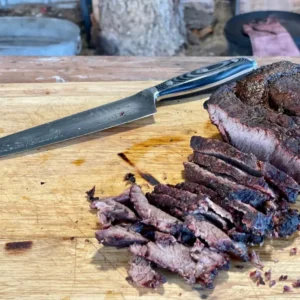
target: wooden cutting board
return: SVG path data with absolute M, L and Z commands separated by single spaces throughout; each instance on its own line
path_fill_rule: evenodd
M 202 107 L 204 97 L 200 97 L 166 102 L 160 106 L 156 115 L 124 126 L 112 129 L 73 141 L 0 160 L 0 299 L 73 299 L 256 299 L 300 299 L 300 292 L 294 289 L 292 293 L 282 294 L 284 282 L 279 282 L 275 287 L 261 286 L 257 287 L 249 278 L 249 271 L 254 269 L 249 265 L 234 261 L 230 272 L 221 272 L 216 281 L 216 288 L 212 291 L 193 288 L 185 284 L 183 280 L 176 276 L 166 272 L 168 281 L 163 288 L 156 291 L 135 288 L 125 281 L 128 256 L 127 250 L 119 250 L 99 246 L 93 235 L 99 227 L 95 213 L 89 210 L 89 204 L 85 197 L 85 192 L 95 185 L 99 196 L 116 194 L 127 188 L 123 178 L 126 173 L 131 172 L 136 174 L 137 182 L 146 191 L 152 188 L 137 172 L 150 174 L 162 183 L 176 183 L 182 181 L 182 163 L 190 153 L 189 140 L 192 135 L 201 135 L 205 137 L 218 137 L 218 131 L 211 125 L 207 113 Z M 118 99 L 155 84 L 154 82 L 106 82 L 101 83 L 25 84 L 14 84 L 0 85 L 0 132 L 2 136 Z M 297 233 L 292 239 L 268 242 L 258 250 L 267 269 L 272 268 L 274 280 L 283 274 L 289 276 L 286 284 L 290 285 L 292 281 L 300 278 L 300 253 L 296 256 L 289 256 L 289 250 L 300 245 Z M 117 153 L 124 153 L 135 167 L 130 166 L 119 157 Z

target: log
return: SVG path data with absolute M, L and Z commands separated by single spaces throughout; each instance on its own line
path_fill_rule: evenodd
M 97 48 L 98 54 L 133 56 L 171 56 L 177 53 L 185 42 L 186 37 L 186 33 L 183 15 L 183 8 L 179 0 L 137 0 L 123 1 L 101 0 L 99 3 L 99 19 L 100 31 Z

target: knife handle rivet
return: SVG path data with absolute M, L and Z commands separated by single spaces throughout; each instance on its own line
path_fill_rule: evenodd
M 197 74 L 206 72 L 209 70 L 206 68 L 201 68 L 197 70 L 196 71 Z
M 168 86 L 172 86 L 174 84 L 172 80 L 170 80 L 166 82 L 167 87 Z

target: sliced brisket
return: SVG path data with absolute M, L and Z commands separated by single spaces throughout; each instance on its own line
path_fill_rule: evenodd
M 105 228 L 109 227 L 112 223 L 119 222 L 135 222 L 139 220 L 139 218 L 127 207 L 126 206 L 111 199 L 106 199 L 108 200 L 100 201 L 94 201 L 90 207 L 98 209 L 98 218 L 101 225 Z
M 132 254 L 143 257 L 160 266 L 178 274 L 186 279 L 190 284 L 194 284 L 196 281 L 195 273 L 196 265 L 195 261 L 193 261 L 190 255 L 190 249 L 182 244 L 176 242 L 172 243 L 165 243 L 164 241 L 160 242 L 159 241 L 155 242 L 150 242 L 143 246 L 141 245 L 133 245 L 129 248 Z
M 139 234 L 135 232 L 130 231 L 126 228 L 119 226 L 114 226 L 107 229 L 100 230 L 96 232 L 96 237 L 99 242 L 100 243 L 107 246 L 112 246 L 117 248 L 121 248 L 128 247 L 131 245 L 136 244 L 144 244 L 148 242 L 148 240 Z
M 172 186 L 159 184 L 154 188 L 154 192 L 147 194 L 150 203 L 179 218 L 182 218 L 189 213 L 196 214 L 200 214 L 206 217 L 205 218 L 224 230 L 227 230 L 229 225 L 227 221 L 232 221 L 230 214 L 225 210 L 213 202 L 205 195 L 198 195 L 187 191 L 181 190 Z
M 200 136 L 193 136 L 191 139 L 190 145 L 193 150 L 200 153 L 213 156 L 218 158 L 233 165 L 242 170 L 246 171 L 246 172 L 255 176 L 261 176 L 261 173 L 257 163 L 257 158 L 252 154 L 242 152 L 237 149 L 229 144 L 216 139 L 210 139 L 204 138 Z
M 231 181 L 226 178 L 216 175 L 208 171 L 203 169 L 197 165 L 193 163 L 189 162 L 184 162 L 185 172 L 185 176 L 186 180 L 196 182 L 207 186 L 213 189 L 223 198 L 227 198 L 234 201 L 241 201 L 250 204 L 255 207 L 259 207 L 263 205 L 269 198 L 267 195 L 260 192 L 241 185 L 235 183 Z
M 215 174 L 223 176 L 237 183 L 251 188 L 256 189 L 271 196 L 271 197 L 275 197 L 274 192 L 270 189 L 268 185 L 262 176 L 258 177 L 253 176 L 222 160 L 216 157 L 204 154 L 198 152 L 194 152 L 190 157 L 190 161 L 195 163 Z
M 237 229 L 242 232 L 250 232 L 255 235 L 261 236 L 265 236 L 271 231 L 272 225 L 272 215 L 266 215 L 256 210 L 255 208 L 248 204 L 236 201 L 228 201 L 228 207 L 232 213 L 235 222 L 234 222 Z
M 168 233 L 173 231 L 177 224 L 182 223 L 178 219 L 170 215 L 158 208 L 150 204 L 139 186 L 133 185 L 130 192 L 130 201 L 132 202 L 137 213 L 144 223 L 151 225 L 163 232 L 167 232 Z
M 279 190 L 282 196 L 283 196 L 290 202 L 294 204 L 296 200 L 299 192 L 299 188 L 300 188 L 296 181 L 291 177 L 282 171 L 281 171 L 269 163 L 267 162 L 259 162 L 260 168 L 263 175 L 266 179 L 268 181 L 275 186 L 274 187 L 274 188 Z
M 222 202 L 221 198 L 220 197 L 216 192 L 211 189 L 197 183 L 193 182 L 183 182 L 185 183 L 177 184 L 176 187 L 190 192 L 193 193 L 202 195 L 202 193 L 206 194 L 208 195 L 210 199 L 206 199 L 206 201 L 209 207 L 214 213 L 218 215 L 222 218 L 228 221 L 232 224 L 234 223 L 232 216 L 227 210 L 223 208 L 219 205 L 218 204 Z M 209 200 L 212 199 L 213 201 Z
M 273 235 L 276 237 L 288 237 L 298 230 L 298 227 L 300 223 L 298 211 L 294 209 L 288 208 L 290 207 L 285 207 L 284 203 L 281 203 L 281 205 L 279 205 L 279 209 L 277 210 L 273 216 L 273 224 L 274 222 Z
M 128 275 L 127 280 L 130 282 L 135 284 L 140 287 L 143 287 L 155 289 L 159 287 L 166 282 L 166 278 L 162 275 L 154 270 L 152 266 L 152 263 L 144 258 L 139 256 L 133 256 L 130 262 L 130 267 L 128 271 Z
M 248 258 L 248 251 L 246 246 L 242 243 L 237 243 L 232 241 L 227 235 L 227 234 L 206 220 L 201 216 L 194 216 L 190 215 L 185 218 L 185 224 L 189 230 L 191 230 L 194 234 L 197 237 L 204 241 L 210 247 L 222 252 L 227 252 L 247 262 Z
M 209 196 L 211 200 L 219 197 L 217 193 L 213 190 L 203 185 L 193 182 L 181 182 L 183 183 L 176 184 L 176 188 L 177 188 L 188 191 L 195 194 L 200 194 L 200 195 L 204 194 Z
M 267 188 L 264 191 L 274 196 L 273 190 L 269 187 L 265 185 L 262 175 L 266 181 L 271 184 L 272 188 L 277 191 L 290 202 L 295 202 L 298 194 L 299 186 L 295 180 L 287 174 L 266 162 L 259 161 L 252 155 L 245 154 L 232 146 L 219 140 L 206 139 L 201 137 L 196 136 L 191 138 L 191 144 L 195 150 L 194 154 L 191 156 L 195 163 L 206 165 L 210 171 L 217 173 L 223 173 L 232 177 L 236 182 L 246 186 L 252 185 L 263 192 L 265 186 Z M 215 154 L 215 150 L 209 151 L 210 147 L 213 149 L 218 149 L 218 155 Z M 256 176 L 247 177 L 257 171 Z M 232 157 L 236 157 L 233 163 Z M 208 159 L 208 155 L 213 157 Z M 236 160 L 240 160 L 237 164 Z M 249 183 L 246 182 L 249 178 Z M 244 162 L 244 166 L 242 161 L 242 159 Z M 247 167 L 245 164 L 247 161 Z M 244 174 L 250 174 L 247 176 Z M 254 170 L 254 165 L 256 169 Z
M 145 245 L 134 245 L 130 246 L 130 251 L 135 255 L 143 257 L 152 262 L 160 266 L 178 274 L 184 278 L 190 285 L 200 281 L 208 287 L 213 287 L 213 280 L 216 274 L 216 270 L 223 268 L 228 265 L 228 259 L 224 256 L 214 252 L 204 247 L 197 257 L 199 260 L 195 261 L 190 254 L 191 248 L 185 246 L 177 242 L 166 242 L 165 237 L 163 241 L 159 240 L 155 242 L 150 242 Z
M 159 207 L 165 207 L 171 209 L 175 209 L 180 211 L 180 216 L 193 211 L 204 205 L 207 206 L 205 201 L 207 197 L 206 195 L 199 195 L 191 193 L 191 192 L 178 189 L 174 186 L 160 184 L 156 186 L 155 185 L 153 194 L 148 194 L 150 201 L 155 205 Z M 163 197 L 167 195 L 169 197 Z M 153 195 L 153 197 L 150 196 Z

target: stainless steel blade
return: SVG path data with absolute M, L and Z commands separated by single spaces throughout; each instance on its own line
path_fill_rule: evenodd
M 149 88 L 134 95 L 120 100 L 73 115 L 35 127 L 13 134 L 7 136 L 0 139 L 0 157 L 56 143 L 82 136 L 120 125 L 149 116 L 156 112 L 155 99 L 157 91 L 155 88 Z

